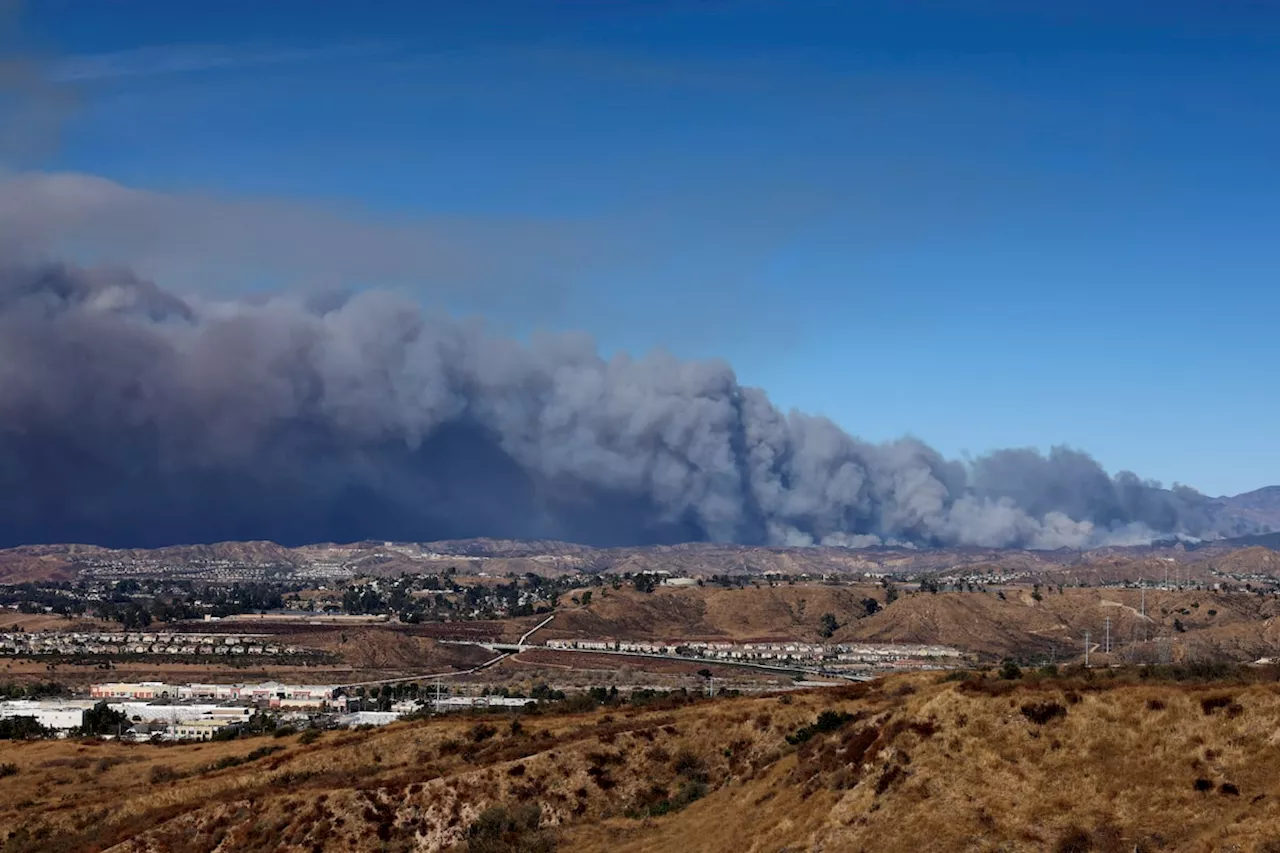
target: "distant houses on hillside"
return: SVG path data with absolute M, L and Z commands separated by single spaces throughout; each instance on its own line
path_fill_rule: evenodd
M 0 655 L 180 655 L 191 656 L 292 655 L 304 653 L 302 649 L 271 642 L 268 635 L 170 632 L 142 633 L 79 632 L 0 632 Z
M 772 641 L 739 643 L 708 641 L 673 640 L 659 641 L 633 641 L 602 639 L 552 639 L 545 642 L 548 648 L 563 650 L 604 651 L 651 655 L 677 655 L 700 659 L 722 660 L 743 663 L 820 665 L 826 667 L 897 669 L 939 668 L 966 663 L 966 655 L 956 648 L 938 645 L 883 643 L 859 643 L 825 644 L 794 641 Z

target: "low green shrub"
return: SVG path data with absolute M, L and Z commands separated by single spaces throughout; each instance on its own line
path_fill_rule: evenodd
M 827 710 L 820 713 L 814 723 L 803 727 L 786 737 L 787 742 L 793 745 L 797 745 L 807 742 L 816 735 L 836 730 L 855 718 L 852 714 Z

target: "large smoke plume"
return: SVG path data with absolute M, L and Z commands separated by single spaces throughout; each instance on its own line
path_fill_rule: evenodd
M 0 543 L 77 541 L 134 546 L 262 537 L 287 543 L 374 538 L 417 540 L 475 536 L 558 538 L 602 545 L 704 540 L 778 544 L 964 544 L 1045 548 L 1139 541 L 1160 533 L 1203 537 L 1223 534 L 1208 499 L 1191 489 L 1164 490 L 1125 472 L 1112 479 L 1088 455 L 1068 449 L 1002 451 L 965 463 L 950 461 L 913 438 L 873 445 L 852 437 L 824 418 L 779 411 L 760 390 L 740 386 L 728 365 L 663 356 L 602 358 L 584 335 L 546 336 L 526 344 L 493 336 L 481 326 L 433 317 L 383 291 L 322 304 L 298 296 L 247 301 L 187 301 L 129 274 L 39 265 L 0 272 Z

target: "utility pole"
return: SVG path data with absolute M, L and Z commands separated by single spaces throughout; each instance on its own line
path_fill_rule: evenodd
M 1147 622 L 1145 608 L 1145 583 L 1142 581 L 1141 596 L 1141 614 L 1143 626 L 1143 641 L 1146 642 L 1147 638 Z
M 1110 634 L 1110 617 L 1108 616 L 1105 620 L 1105 652 L 1109 655 L 1111 651 Z
M 1085 637 L 1085 647 L 1084 664 L 1087 669 L 1089 666 L 1090 640 L 1090 633 L 1087 629 L 1084 633 Z

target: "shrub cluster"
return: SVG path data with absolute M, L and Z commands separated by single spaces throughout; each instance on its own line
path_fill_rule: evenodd
M 1227 695 L 1216 695 L 1202 698 L 1200 702 L 1202 710 L 1205 715 L 1210 715 L 1223 708 L 1228 718 L 1234 718 L 1243 713 L 1243 707 L 1234 701 L 1234 697 Z
M 284 746 L 272 745 L 256 748 L 244 756 L 225 756 L 206 769 L 211 770 L 220 770 L 253 762 L 272 754 L 283 750 Z
M 682 749 L 676 755 L 673 761 L 673 768 L 676 773 L 694 782 L 703 783 L 707 782 L 707 772 L 705 762 L 695 753 L 687 749 Z
M 485 723 L 478 723 L 469 731 L 469 737 L 473 742 L 478 743 L 493 737 L 497 734 L 497 729 L 492 725 Z
M 557 847 L 553 833 L 541 826 L 542 820 L 541 807 L 535 803 L 513 807 L 495 806 L 484 810 L 468 828 L 465 845 L 467 853 L 551 853 Z
M 165 784 L 181 779 L 183 775 L 173 769 L 171 766 L 162 764 L 152 766 L 149 775 L 149 780 L 152 785 Z
M 1020 711 L 1028 720 L 1038 725 L 1044 725 L 1058 717 L 1066 717 L 1067 711 L 1065 706 L 1055 701 L 1048 701 L 1044 702 L 1030 702 L 1022 704 Z
M 836 730 L 855 718 L 852 714 L 827 710 L 820 713 L 814 723 L 800 728 L 795 732 L 786 736 L 787 742 L 793 745 L 803 744 L 819 734 Z

